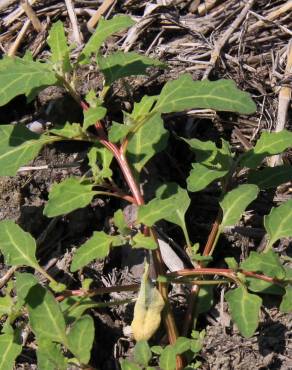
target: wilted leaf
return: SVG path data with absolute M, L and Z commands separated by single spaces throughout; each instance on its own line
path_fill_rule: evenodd
M 137 75 L 145 75 L 147 68 L 151 66 L 155 66 L 164 67 L 164 63 L 163 63 L 158 60 L 141 55 L 134 52 L 128 52 L 126 53 L 119 51 L 113 53 L 106 57 L 99 56 L 97 59 L 97 62 L 101 71 L 105 77 L 105 85 L 110 86 L 114 82 L 120 78 L 125 77 Z
M 146 123 L 142 125 L 139 129 L 131 138 L 128 145 L 127 152 L 131 163 L 135 170 L 139 173 L 147 162 L 156 154 L 161 151 L 166 147 L 169 135 L 168 131 L 164 128 L 163 121 L 159 115 L 153 115 Z
M 65 34 L 63 23 L 59 20 L 53 24 L 49 32 L 49 37 L 48 35 L 47 41 L 52 53 L 50 59 L 52 63 L 57 65 L 61 67 L 61 72 L 70 72 L 71 68 L 69 57 L 69 48 L 67 44 L 67 40 Z
M 258 296 L 253 294 L 248 293 L 246 289 L 242 287 L 237 288 L 229 291 L 225 294 L 225 298 L 228 303 L 231 313 L 232 318 L 236 324 L 241 334 L 246 338 L 252 336 L 256 330 L 258 325 L 260 308 L 262 303 L 262 299 Z
M 48 65 L 37 61 L 33 61 L 16 57 L 4 57 L 0 62 L 0 106 L 3 106 L 16 96 L 23 94 L 29 96 L 34 88 L 43 87 L 54 85 L 57 81 L 55 74 Z
M 250 114 L 256 112 L 256 106 L 248 93 L 238 90 L 233 80 L 203 81 L 193 81 L 192 77 L 188 74 L 184 74 L 174 81 L 167 82 L 163 88 L 158 98 L 154 111 L 162 113 L 179 112 L 187 109 L 202 108 L 207 108 L 219 111 L 231 111 L 246 114 Z
M 164 306 L 164 301 L 161 295 L 158 290 L 154 287 L 149 279 L 149 264 L 145 263 L 145 271 L 141 281 L 141 285 L 137 300 L 134 309 L 134 317 L 131 325 L 134 337 L 136 341 L 147 340 L 151 338 L 158 328 L 160 324 L 161 320 L 161 312 Z
M 62 344 L 67 344 L 65 321 L 59 305 L 50 291 L 38 284 L 30 289 L 26 298 L 26 303 L 28 308 L 30 325 L 37 338 L 58 342 Z
M 2 334 L 4 335 L 0 335 L 0 369 L 3 370 L 12 370 L 14 367 L 15 360 L 22 350 L 22 347 L 18 340 L 14 337 L 16 336 L 12 334 Z
M 48 217 L 53 217 L 71 212 L 79 208 L 83 208 L 89 204 L 94 196 L 98 192 L 92 191 L 93 185 L 82 184 L 79 179 L 72 177 L 66 179 L 60 183 L 53 184 L 52 188 L 49 194 L 49 199 L 44 209 L 44 214 Z
M 101 231 L 96 231 L 90 239 L 77 250 L 73 258 L 71 266 L 71 271 L 74 272 L 83 267 L 95 259 L 100 259 L 106 257 L 108 254 L 111 246 L 113 242 L 117 240 L 118 237 L 109 235 Z
M 250 271 L 256 272 L 260 272 L 268 276 L 277 278 L 278 279 L 282 279 L 286 276 L 285 271 L 280 261 L 278 255 L 273 251 L 271 250 L 265 253 L 260 253 L 252 251 L 247 259 L 240 264 L 240 267 L 245 270 Z
M 0 176 L 12 176 L 16 175 L 18 169 L 36 157 L 43 145 L 56 141 L 61 140 L 61 138 L 45 135 L 39 135 L 32 132 L 22 125 L 0 125 Z
M 248 178 L 248 182 L 251 183 L 256 184 L 259 188 L 264 189 L 275 187 L 292 180 L 292 165 L 285 165 L 283 166 L 269 167 L 262 170 L 250 172 Z
M 74 323 L 68 335 L 69 349 L 80 362 L 82 364 L 88 364 L 90 357 L 91 349 L 93 344 L 94 336 L 94 322 L 91 316 L 87 315 L 84 315 Z
M 236 188 L 226 194 L 220 203 L 223 213 L 223 217 L 222 222 L 220 227 L 223 228 L 227 226 L 231 226 L 236 224 L 240 219 L 244 211 L 251 202 L 257 197 L 259 190 L 256 185 L 248 184 L 243 184 L 245 185 L 240 185 Z
M 146 340 L 142 340 L 137 342 L 134 348 L 134 360 L 139 364 L 145 367 L 147 366 L 149 362 L 152 357 L 152 354 L 149 346 Z
M 85 46 L 81 54 L 80 61 L 81 59 L 81 64 L 85 64 L 89 61 L 89 57 L 94 53 L 98 53 L 100 48 L 105 40 L 110 36 L 117 32 L 121 31 L 130 27 L 135 23 L 129 16 L 123 15 L 118 15 L 109 20 L 105 20 L 104 18 L 99 19 L 98 25 L 94 33 L 89 40 Z
M 243 155 L 240 162 L 242 166 L 245 166 L 251 168 L 256 168 L 262 161 L 265 157 L 281 153 L 288 148 L 292 146 L 292 132 L 285 130 L 278 132 L 263 132 L 261 135 L 254 148 Z
M 291 199 L 281 204 L 279 207 L 272 208 L 270 214 L 264 217 L 264 225 L 269 237 L 268 247 L 270 247 L 278 240 L 282 238 L 292 236 L 292 199 Z
M 104 118 L 106 114 L 107 111 L 106 108 L 105 108 L 101 106 L 97 106 L 95 107 L 91 107 L 84 111 L 84 115 L 83 130 L 87 130 L 89 127 L 93 125 L 98 121 Z
M 38 269 L 39 265 L 37 261 L 35 256 L 36 248 L 36 244 L 34 239 L 31 235 L 20 228 L 14 221 L 9 220 L 5 220 L 0 222 L 0 248 L 5 258 L 5 260 L 8 265 L 17 266 L 25 265 Z
M 292 287 L 291 285 L 287 285 L 285 291 L 286 289 L 286 291 L 282 299 L 281 305 L 280 306 L 280 310 L 283 312 L 287 313 L 291 313 L 292 311 Z

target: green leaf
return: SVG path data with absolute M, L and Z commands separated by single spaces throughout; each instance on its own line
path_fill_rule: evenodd
M 69 57 L 69 48 L 67 44 L 67 41 L 63 24 L 60 20 L 53 24 L 49 32 L 49 37 L 48 35 L 47 41 L 52 53 L 50 59 L 52 63 L 57 65 L 57 67 L 61 66 L 61 72 L 70 72 L 71 68 Z
M 98 121 L 104 118 L 106 114 L 107 111 L 106 108 L 105 108 L 101 106 L 97 106 L 95 107 L 91 107 L 84 111 L 84 115 L 83 130 L 87 130 L 89 127 L 93 125 Z
M 28 308 L 30 325 L 37 338 L 58 342 L 62 344 L 67 344 L 65 321 L 59 305 L 52 293 L 40 285 L 38 284 L 30 289 L 26 299 L 26 303 Z
M 259 190 L 256 185 L 248 184 L 243 184 L 245 185 L 240 185 L 236 188 L 229 192 L 225 195 L 220 203 L 223 213 L 223 217 L 222 222 L 220 227 L 223 228 L 227 226 L 231 226 L 236 224 L 240 219 L 243 213 L 249 204 L 257 197 Z
M 139 207 L 138 214 L 138 222 L 146 225 L 147 226 L 152 226 L 156 222 L 162 219 L 176 224 L 183 229 L 185 228 L 185 214 L 190 204 L 190 199 L 186 190 L 179 187 L 177 184 L 172 183 L 165 186 L 161 187 L 162 193 L 160 193 L 160 196 L 153 199 L 148 203 Z
M 53 184 L 52 188 L 49 194 L 49 199 L 44 209 L 44 215 L 48 217 L 53 217 L 71 212 L 79 208 L 83 208 L 89 204 L 94 196 L 98 192 L 92 191 L 93 185 L 82 184 L 79 179 L 72 177 L 66 179 L 60 183 Z
M 95 328 L 94 330 L 94 322 L 91 316 L 87 315 L 84 315 L 74 323 L 68 335 L 69 349 L 80 362 L 80 363 L 85 365 L 89 363 L 90 358 L 91 350 L 93 344 Z
M 74 256 L 72 262 L 71 267 L 71 271 L 74 272 L 86 265 L 90 262 L 95 259 L 101 259 L 107 256 L 109 252 L 111 246 L 113 242 L 117 240 L 118 237 L 114 236 L 110 236 L 102 231 L 96 231 L 90 239 L 80 247 L 79 247 Z
M 114 143 L 118 142 L 122 139 L 127 136 L 127 135 L 131 129 L 131 126 L 119 123 L 114 121 L 111 126 L 108 133 L 108 137 L 110 141 Z
M 235 271 L 238 269 L 238 264 L 235 258 L 233 257 L 228 257 L 224 258 L 224 260 L 228 267 L 229 268 Z
M 280 305 L 280 310 L 283 312 L 287 313 L 291 313 L 292 311 L 292 287 L 291 285 L 287 285 L 285 289 L 286 289 L 285 295 L 283 296 L 282 301 Z
M 164 128 L 163 121 L 159 115 L 155 115 L 142 125 L 134 135 L 130 138 L 127 150 L 128 156 L 131 163 L 135 170 L 140 173 L 145 164 L 157 153 L 163 150 L 166 146 L 169 135 L 168 131 Z
M 193 81 L 192 77 L 188 74 L 184 74 L 174 81 L 170 81 L 166 83 L 161 92 L 154 110 L 155 112 L 166 113 L 183 111 L 187 109 L 202 108 L 206 108 L 221 111 L 231 111 L 246 114 L 250 114 L 256 112 L 256 106 L 248 93 L 238 90 L 233 80 L 203 81 Z
M 17 302 L 17 308 L 21 308 L 25 303 L 26 298 L 29 292 L 32 287 L 38 284 L 38 280 L 37 279 L 33 274 L 29 273 L 23 273 L 15 272 L 16 282 Z
M 12 309 L 14 305 L 13 299 L 9 296 L 11 295 L 6 294 L 5 296 L 1 297 L 0 298 L 0 318 L 4 315 L 8 315 L 10 314 Z
M 244 287 L 240 287 L 229 291 L 225 294 L 225 298 L 228 303 L 231 313 L 232 318 L 236 324 L 241 334 L 246 338 L 252 336 L 256 330 L 258 325 L 260 308 L 262 303 L 262 299 L 256 295 L 248 293 Z
M 77 320 L 82 316 L 84 312 L 91 308 L 93 308 L 100 307 L 100 303 L 98 303 L 90 298 L 86 297 L 85 297 L 71 296 L 73 297 L 68 297 L 63 300 L 60 304 L 61 309 L 63 313 L 65 320 L 67 324 L 70 324 Z
M 165 370 L 175 370 L 176 368 L 176 354 L 174 350 L 173 351 L 173 346 L 169 345 L 163 349 L 163 350 L 159 360 L 159 365 L 160 369 Z
M 123 235 L 127 235 L 130 234 L 131 230 L 128 225 L 125 219 L 125 217 L 122 210 L 120 209 L 114 213 L 114 224 L 118 229 L 119 233 Z
M 34 239 L 31 235 L 20 228 L 14 221 L 9 220 L 5 220 L 0 222 L 0 248 L 5 258 L 5 260 L 8 265 L 17 266 L 25 265 L 38 269 L 39 265 L 37 261 L 35 256 L 36 248 L 36 244 Z
M 187 143 L 190 146 L 191 150 L 195 152 L 196 156 L 196 161 L 201 163 L 205 163 L 209 164 L 212 160 L 214 160 L 218 151 L 218 149 L 213 141 L 202 141 L 196 138 L 188 139 L 181 137 L 181 139 Z
M 110 36 L 117 32 L 124 30 L 130 27 L 136 23 L 128 16 L 124 15 L 118 15 L 109 20 L 106 20 L 103 18 L 100 19 L 97 27 L 94 33 L 89 40 L 82 51 L 80 59 L 82 64 L 88 63 L 90 55 L 94 53 L 98 53 L 100 48 L 105 40 Z
M 112 171 L 110 168 L 111 163 L 113 159 L 113 155 L 107 148 L 94 146 L 90 150 L 87 155 L 89 160 L 89 164 L 92 170 L 92 173 L 95 180 L 98 184 L 101 181 L 106 178 L 110 178 L 112 175 Z M 97 164 L 97 161 L 101 164 L 102 168 L 101 170 Z
M 84 137 L 84 134 L 83 134 L 81 125 L 77 123 L 72 123 L 66 122 L 64 125 L 55 127 L 55 128 L 50 130 L 50 133 L 52 133 L 58 136 L 67 138 Z
M 62 353 L 59 345 L 48 340 L 43 338 L 40 340 L 38 340 L 38 347 L 36 352 L 37 358 L 37 362 L 38 370 L 67 370 L 68 365 L 67 360 Z
M 29 96 L 33 89 L 46 86 L 53 85 L 57 82 L 55 75 L 51 70 L 47 64 L 42 63 L 25 59 L 21 59 L 17 57 L 4 57 L 0 62 L 0 106 L 3 106 L 16 96 L 23 94 Z
M 260 253 L 252 251 L 247 259 L 240 264 L 240 267 L 244 270 L 256 272 L 260 272 L 268 276 L 278 278 L 276 279 L 281 279 L 285 278 L 285 271 L 280 261 L 278 255 L 273 251 L 271 250 L 265 253 Z
M 161 355 L 161 354 L 163 350 L 164 349 L 160 346 L 156 345 L 154 346 L 153 347 L 152 345 L 151 350 L 154 354 Z
M 292 132 L 285 130 L 281 130 L 283 131 L 270 133 L 268 132 L 263 132 L 260 138 L 253 149 L 245 153 L 242 157 L 240 164 L 247 167 L 252 168 L 256 168 L 262 161 L 265 157 L 281 153 L 288 148 L 292 146 Z
M 3 370 L 12 370 L 14 367 L 15 360 L 22 350 L 22 346 L 13 334 L 2 334 L 4 335 L 0 335 L 0 369 Z
M 153 250 L 157 248 L 157 245 L 155 241 L 152 237 L 148 237 L 139 232 L 132 238 L 133 244 L 134 242 L 133 248 L 143 248 L 151 250 Z
M 193 163 L 195 164 L 192 164 L 193 169 L 191 170 L 189 175 L 187 179 L 187 187 L 189 191 L 194 192 L 200 191 L 207 187 L 210 183 L 217 179 L 224 177 L 228 172 L 227 170 L 219 170 L 207 167 L 207 166 L 197 163 Z
M 150 348 L 147 341 L 146 340 L 142 340 L 137 342 L 134 348 L 134 360 L 140 365 L 146 367 L 152 357 L 151 349 Z
M 158 60 L 140 55 L 134 52 L 129 52 L 125 53 L 120 51 L 118 51 L 111 54 L 107 57 L 98 56 L 97 62 L 101 71 L 105 77 L 105 85 L 110 86 L 114 82 L 120 78 L 137 75 L 145 75 L 147 68 L 151 66 L 156 66 L 163 67 L 166 65 Z
M 158 97 L 156 96 L 150 96 L 144 95 L 140 101 L 139 102 L 135 102 L 134 105 L 132 112 L 127 116 L 130 117 L 132 121 L 139 121 L 148 115 L 155 102 L 156 102 Z
M 32 132 L 22 125 L 0 125 L 0 176 L 15 176 L 19 167 L 27 163 L 36 157 L 43 145 L 60 140 L 60 138 L 46 135 L 38 135 Z
M 174 345 L 173 344 L 173 348 L 175 352 L 175 354 L 182 354 L 190 349 L 191 344 L 191 340 L 189 338 L 183 337 L 178 337 Z
M 292 180 L 292 165 L 285 165 L 283 166 L 269 167 L 259 171 L 254 171 L 250 172 L 248 178 L 248 182 L 251 183 L 256 184 L 259 188 L 263 189 L 267 189 L 275 187 L 288 182 Z
M 269 237 L 268 247 L 270 247 L 278 240 L 285 237 L 292 237 L 292 199 L 291 199 L 281 204 L 279 207 L 272 208 L 270 214 L 264 217 L 264 225 Z
M 248 289 L 253 292 L 265 294 L 278 295 L 283 295 L 285 292 L 283 288 L 275 284 L 270 283 L 257 278 L 247 277 L 245 277 Z
M 128 360 L 122 360 L 120 361 L 121 369 L 124 370 L 141 370 L 141 367 L 132 362 L 131 362 Z
M 201 286 L 199 292 L 198 297 L 197 310 L 198 314 L 207 312 L 210 310 L 214 303 L 214 290 L 213 286 Z

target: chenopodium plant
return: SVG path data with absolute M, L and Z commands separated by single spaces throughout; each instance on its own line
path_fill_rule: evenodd
M 263 217 L 268 241 L 263 253 L 252 251 L 240 265 L 234 258 L 226 258 L 226 268 L 207 267 L 218 240 L 225 227 L 237 224 L 245 210 L 261 190 L 277 186 L 291 179 L 291 168 L 286 165 L 258 170 L 265 158 L 285 151 L 292 143 L 292 132 L 284 131 L 277 133 L 263 132 L 253 149 L 239 156 L 233 154 L 228 142 L 222 139 L 220 148 L 210 141 L 182 138 L 194 153 L 196 160 L 186 180 L 187 190 L 174 183 L 167 183 L 157 189 L 155 197 L 146 204 L 139 186 L 139 176 L 146 163 L 157 153 L 166 147 L 169 134 L 163 124 L 162 114 L 182 111 L 193 108 L 206 108 L 252 115 L 256 108 L 248 93 L 239 90 L 232 80 L 194 81 L 189 74 L 183 74 L 177 80 L 166 82 L 159 95 L 142 97 L 139 102 L 135 102 L 131 112 L 123 112 L 123 122 L 113 122 L 105 128 L 103 123 L 108 114 L 105 99 L 113 83 L 119 79 L 135 75 L 145 75 L 148 67 L 166 68 L 160 61 L 134 53 L 115 52 L 107 56 L 102 55 L 101 46 L 108 37 L 133 25 L 131 17 L 120 15 L 108 20 L 101 19 L 97 29 L 73 63 L 63 25 L 60 21 L 52 25 L 47 42 L 52 53 L 47 61 L 35 61 L 28 52 L 23 58 L 5 56 L 0 62 L 0 105 L 4 105 L 16 96 L 23 93 L 31 102 L 44 87 L 55 85 L 62 86 L 84 110 L 84 123 L 69 123 L 51 128 L 41 135 L 32 132 L 21 124 L 0 126 L 0 176 L 14 176 L 19 168 L 36 157 L 44 145 L 64 141 L 83 141 L 89 144 L 88 161 L 91 171 L 89 176 L 67 178 L 62 182 L 53 184 L 43 214 L 50 218 L 66 214 L 89 205 L 95 196 L 116 197 L 137 207 L 137 219 L 129 226 L 121 208 L 114 213 L 115 235 L 97 230 L 73 255 L 71 271 L 76 272 L 94 260 L 105 258 L 113 247 L 129 244 L 134 248 L 144 248 L 152 252 L 157 285 L 150 279 L 147 264 L 135 307 L 132 328 L 138 346 L 136 362 L 125 361 L 120 365 L 125 369 L 147 367 L 152 357 L 147 343 L 159 326 L 162 316 L 171 347 L 152 351 L 161 355 L 159 362 L 161 369 L 183 369 L 186 357 L 180 355 L 193 347 L 193 353 L 197 353 L 202 335 L 189 339 L 180 336 L 168 301 L 168 286 L 173 283 L 192 284 L 194 288 L 186 319 L 184 334 L 188 332 L 192 317 L 209 309 L 213 301 L 212 292 L 215 284 L 228 284 L 231 288 L 224 294 L 233 319 L 242 335 L 249 338 L 257 329 L 262 301 L 261 294 L 274 294 L 282 296 L 280 309 L 285 312 L 291 311 L 292 294 L 290 269 L 284 265 L 272 247 L 280 238 L 292 236 L 292 201 L 288 200 Z M 5 296 L 0 298 L 0 311 L 4 321 L 0 338 L 0 369 L 11 369 L 23 346 L 22 331 L 29 327 L 36 337 L 38 369 L 66 369 L 70 362 L 85 367 L 90 361 L 90 353 L 94 339 L 94 322 L 87 310 L 101 306 L 91 298 L 98 291 L 91 291 L 87 279 L 80 291 L 72 291 L 52 278 L 39 264 L 35 256 L 36 241 L 11 220 L 0 221 L 0 248 L 7 264 L 16 267 L 25 266 L 35 269 L 49 281 L 49 287 L 44 287 L 32 273 L 15 272 L 15 281 L 8 283 Z M 215 181 L 221 184 L 220 211 L 204 249 L 200 250 L 198 245 L 190 240 L 185 220 L 185 215 L 191 203 L 189 193 L 202 190 Z M 166 273 L 154 227 L 160 219 L 175 224 L 181 229 L 185 239 L 184 245 L 195 268 Z M 102 91 L 89 91 L 84 99 L 76 92 L 76 69 L 94 60 L 96 67 L 105 78 Z M 243 167 L 249 169 L 248 181 L 228 191 L 235 174 Z M 118 188 L 113 179 L 122 174 L 127 189 Z M 117 163 L 121 172 L 113 173 L 111 166 L 114 159 Z M 29 325 L 24 318 L 15 326 L 15 320 L 23 317 L 23 313 L 28 313 Z

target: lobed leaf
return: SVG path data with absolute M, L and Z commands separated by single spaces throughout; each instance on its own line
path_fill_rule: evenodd
M 57 65 L 57 66 L 61 65 L 61 72 L 70 72 L 71 68 L 69 57 L 70 50 L 68 46 L 64 28 L 63 23 L 59 20 L 53 24 L 49 32 L 49 37 L 48 35 L 47 41 L 52 53 L 50 59 L 52 63 Z
M 243 166 L 251 168 L 256 168 L 262 161 L 265 157 L 281 153 L 288 148 L 292 146 L 292 132 L 285 130 L 278 132 L 263 132 L 261 135 L 254 148 L 243 155 L 240 164 Z
M 167 82 L 163 88 L 158 98 L 158 100 L 154 109 L 155 112 L 165 113 L 178 112 L 188 109 L 199 108 L 204 108 L 213 109 L 219 111 L 230 111 L 245 114 L 250 114 L 256 112 L 256 106 L 249 94 L 238 89 L 233 80 L 203 81 L 194 81 L 189 73 L 180 76 L 177 80 Z
M 239 330 L 242 335 L 247 338 L 253 335 L 257 328 L 259 320 L 259 313 L 262 302 L 262 299 L 256 295 L 248 293 L 246 289 L 242 286 L 229 291 L 225 294 L 225 298 L 228 304 L 231 311 L 231 315 Z
M 37 338 L 58 342 L 67 345 L 67 340 L 65 322 L 64 318 L 59 305 L 52 293 L 40 285 L 38 284 L 30 289 L 26 297 L 26 302 L 28 309 L 30 325 Z
M 223 217 L 220 228 L 223 228 L 227 226 L 231 226 L 236 224 L 240 219 L 244 211 L 251 202 L 257 197 L 259 190 L 256 185 L 248 184 L 240 185 L 238 187 L 227 193 L 219 204 L 222 209 L 223 213 Z
M 292 180 L 292 165 L 285 165 L 283 166 L 269 167 L 259 171 L 254 171 L 250 172 L 248 178 L 248 182 L 251 183 L 256 184 L 259 188 L 263 189 L 267 189 L 271 188 L 276 187 Z
M 291 199 L 281 204 L 279 207 L 272 208 L 270 214 L 264 217 L 264 225 L 266 230 L 268 234 L 269 239 L 267 247 L 270 247 L 278 240 L 285 237 L 292 237 L 292 199 Z
M 98 53 L 100 48 L 105 40 L 110 36 L 117 32 L 124 30 L 130 27 L 135 23 L 129 16 L 123 15 L 118 15 L 109 20 L 106 20 L 103 18 L 100 19 L 97 27 L 94 33 L 86 44 L 81 54 L 80 60 L 82 64 L 88 63 L 90 55 L 94 53 Z
M 86 365 L 89 361 L 94 338 L 94 334 L 95 330 L 94 326 L 94 322 L 91 316 L 87 315 L 84 315 L 75 322 L 70 331 L 68 335 L 68 342 L 70 350 L 79 361 L 82 364 Z
M 16 57 L 4 57 L 0 62 L 0 106 L 3 106 L 16 96 L 23 94 L 29 96 L 33 89 L 53 85 L 57 83 L 57 80 L 55 74 L 47 64 L 27 59 L 23 59 Z
M 71 266 L 71 271 L 74 272 L 83 267 L 93 260 L 98 258 L 100 259 L 105 257 L 108 255 L 111 245 L 119 238 L 116 236 L 112 236 L 107 234 L 102 231 L 94 232 L 92 237 L 85 243 L 80 247 L 78 249 L 73 258 Z
M 49 194 L 49 199 L 45 207 L 43 212 L 45 216 L 49 217 L 53 217 L 71 212 L 79 208 L 83 208 L 89 204 L 94 196 L 98 192 L 92 191 L 93 185 L 89 185 L 83 184 L 77 178 L 71 177 L 66 179 L 60 183 L 53 184 L 52 188 Z
M 105 77 L 105 85 L 110 86 L 114 82 L 120 78 L 131 76 L 140 75 L 145 75 L 147 68 L 151 66 L 156 66 L 163 67 L 166 65 L 158 60 L 140 55 L 134 52 L 128 52 L 126 53 L 119 51 L 113 53 L 106 57 L 98 56 L 97 61 L 99 67 L 101 71 Z
M 0 125 L 0 176 L 12 176 L 16 175 L 18 168 L 27 163 L 36 157 L 43 145 L 56 141 L 61 140 L 60 138 L 46 135 L 39 135 L 32 132 L 22 125 Z
M 149 160 L 157 153 L 161 151 L 166 147 L 169 135 L 168 131 L 164 128 L 163 121 L 159 115 L 153 115 L 146 123 L 142 125 L 136 133 L 130 138 L 129 143 L 127 149 L 128 156 L 131 163 L 135 170 L 140 173 L 142 169 Z
M 245 270 L 250 271 L 256 272 L 260 272 L 268 276 L 277 278 L 278 279 L 282 279 L 286 277 L 285 271 L 280 261 L 278 255 L 273 251 L 271 250 L 265 253 L 260 253 L 252 251 L 247 259 L 240 264 L 240 267 Z
M 4 334 L 0 335 L 0 369 L 3 370 L 12 370 L 14 367 L 15 360 L 22 350 L 22 345 L 18 342 L 20 341 L 16 340 L 15 335 L 6 333 L 8 334 Z
M 149 264 L 145 264 L 145 271 L 142 278 L 139 292 L 137 300 L 135 304 L 134 311 L 134 315 L 133 320 L 131 324 L 133 334 L 136 341 L 147 340 L 151 338 L 158 328 L 160 324 L 161 320 L 161 312 L 164 306 L 164 301 L 161 295 L 158 290 L 154 287 L 149 279 Z
M 8 265 L 17 266 L 25 265 L 37 269 L 40 267 L 37 261 L 35 256 L 36 248 L 36 244 L 34 239 L 31 235 L 20 228 L 14 221 L 10 220 L 5 220 L 0 222 L 0 248 L 5 258 L 5 260 Z

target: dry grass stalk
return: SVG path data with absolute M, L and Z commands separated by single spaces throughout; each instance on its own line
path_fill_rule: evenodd
M 17 37 L 14 42 L 9 49 L 7 54 L 9 55 L 7 56 L 14 56 L 16 53 L 23 39 L 31 24 L 31 20 L 29 19 L 27 19 L 23 25 L 23 26 L 21 30 L 18 34 Z
M 30 4 L 27 0 L 23 0 L 22 2 L 21 0 L 21 5 L 28 18 L 30 19 L 33 26 L 37 32 L 41 32 L 43 28 L 42 25 L 35 12 L 32 8 Z
M 116 0 L 104 0 L 101 5 L 87 23 L 87 27 L 90 32 L 93 32 L 96 25 L 101 17 L 115 1 Z
M 291 99 L 291 95 L 292 89 L 288 86 L 284 86 L 280 88 L 279 95 L 278 108 L 277 121 L 275 129 L 275 132 L 279 132 L 284 129 L 287 121 L 287 115 L 289 106 Z M 287 61 L 285 70 L 284 79 L 292 76 L 292 40 L 290 40 L 288 44 L 287 51 Z M 269 166 L 273 167 L 277 165 L 281 165 L 282 163 L 281 155 L 276 155 L 269 158 L 268 162 Z
M 72 26 L 73 36 L 74 41 L 79 45 L 81 45 L 83 42 L 83 38 L 79 28 L 77 18 L 75 12 L 74 7 L 71 0 L 65 0 L 65 2 L 70 20 Z
M 8 27 L 11 24 L 20 17 L 24 14 L 24 10 L 21 5 L 19 7 L 12 12 L 7 16 L 4 18 L 3 22 L 4 26 Z M 29 0 L 30 5 L 32 5 L 38 1 L 39 0 Z
M 6 8 L 15 2 L 17 1 L 15 0 L 0 0 L 0 10 L 2 10 Z
M 215 6 L 217 2 L 218 4 L 219 0 L 205 0 L 204 3 L 200 4 L 198 7 L 198 11 L 199 15 L 204 15 Z
M 243 21 L 251 7 L 253 6 L 254 0 L 248 0 L 240 13 L 233 22 L 227 29 L 222 36 L 217 42 L 212 52 L 210 60 L 210 64 L 205 71 L 203 77 L 203 79 L 207 79 L 210 73 L 214 67 L 218 58 L 219 58 L 221 50 L 224 46 L 230 37 Z

